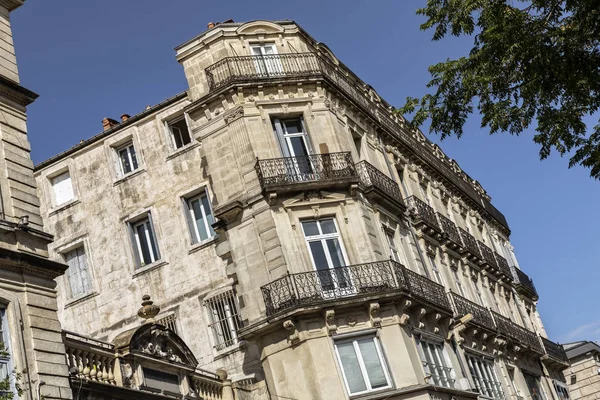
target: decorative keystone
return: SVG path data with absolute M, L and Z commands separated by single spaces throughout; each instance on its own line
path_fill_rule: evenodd
M 143 303 L 142 301 L 142 306 L 138 311 L 138 316 L 145 319 L 144 323 L 154 323 L 156 322 L 154 318 L 158 315 L 160 311 L 160 307 L 154 304 L 149 295 L 145 295 L 142 297 Z

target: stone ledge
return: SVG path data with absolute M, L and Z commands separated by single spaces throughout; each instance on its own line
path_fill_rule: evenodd
M 168 262 L 163 260 L 159 260 L 154 263 L 141 267 L 136 269 L 135 273 L 132 276 L 132 278 L 135 278 L 148 272 L 156 269 L 168 264 Z

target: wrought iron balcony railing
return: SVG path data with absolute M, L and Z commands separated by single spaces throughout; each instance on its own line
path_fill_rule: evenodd
M 266 190 L 279 191 L 293 190 L 300 183 L 303 190 L 321 186 L 330 187 L 338 185 L 343 185 L 359 181 L 350 152 L 338 152 L 340 153 L 319 154 L 297 157 L 290 157 L 258 160 L 255 167 L 261 186 Z
M 386 260 L 331 269 L 306 272 L 287 275 L 261 287 L 262 292 L 268 316 L 298 307 L 305 307 L 316 306 L 340 299 L 349 299 L 370 294 L 383 294 L 391 292 L 403 292 L 431 305 L 449 311 L 451 307 L 443 286 L 439 285 L 425 277 L 409 270 L 402 265 L 392 260 Z
M 287 275 L 261 287 L 266 307 L 267 315 L 271 315 L 284 310 L 302 306 L 311 306 L 341 298 L 348 298 L 370 293 L 384 293 L 390 291 L 407 289 L 403 273 L 403 267 L 391 260 L 387 260 L 331 269 L 312 271 Z
M 482 257 L 481 253 L 478 246 L 475 238 L 468 232 L 462 228 L 458 228 L 464 247 L 465 251 L 469 253 L 474 257 L 481 259 Z
M 451 296 L 457 315 L 462 316 L 470 313 L 473 317 L 472 322 L 484 328 L 491 330 L 495 330 L 496 328 L 490 312 L 488 309 L 473 302 L 453 292 Z
M 495 269 L 498 269 L 496 260 L 494 256 L 494 253 L 487 245 L 480 241 L 478 241 L 479 248 L 483 258 L 483 261 Z
M 509 319 L 493 311 L 491 311 L 499 333 L 503 335 L 519 342 L 528 347 L 539 354 L 543 354 L 544 352 L 539 339 L 537 335 L 529 330 L 514 323 Z
M 416 225 L 425 224 L 429 228 L 441 233 L 442 230 L 436 216 L 434 209 L 422 200 L 415 196 L 410 196 L 405 200 L 409 207 L 413 216 L 413 219 Z
M 438 212 L 437 215 L 443 232 L 448 239 L 452 243 L 457 247 L 462 247 L 463 245 L 458 229 L 453 221 Z
M 494 253 L 496 258 L 498 267 L 503 274 L 507 277 L 512 280 L 513 278 L 511 270 L 509 265 L 505 258 L 498 254 L 499 253 Z
M 564 364 L 569 364 L 569 360 L 565 351 L 562 346 L 546 338 L 542 337 L 541 336 L 541 340 L 546 354 L 555 360 L 559 363 Z
M 445 155 L 435 151 L 435 145 L 428 141 L 422 142 L 415 135 L 407 134 L 402 125 L 402 121 L 391 113 L 388 106 L 372 93 L 368 85 L 363 82 L 341 65 L 337 65 L 315 53 L 280 54 L 280 55 L 229 57 L 222 59 L 205 69 L 210 90 L 220 89 L 230 84 L 260 83 L 265 81 L 292 78 L 322 78 L 338 89 L 375 121 L 379 122 L 392 136 L 463 192 L 477 204 L 481 204 L 479 211 L 493 218 L 508 230 L 509 228 L 505 218 L 487 199 L 482 197 L 472 185 L 472 178 L 462 171 L 456 172 L 455 162 Z
M 366 161 L 362 161 L 356 164 L 356 168 L 359 178 L 359 184 L 366 194 L 372 193 L 376 193 L 378 197 L 390 204 L 396 205 L 403 209 L 405 208 L 402 195 L 399 187 L 397 183 L 371 164 Z
M 421 300 L 442 308 L 449 310 L 451 310 L 451 306 L 444 287 L 421 275 L 406 268 L 403 268 L 410 295 L 411 294 Z
M 517 267 L 512 267 L 514 281 L 513 283 L 518 292 L 526 295 L 534 300 L 538 300 L 538 294 L 532 279 L 525 273 Z

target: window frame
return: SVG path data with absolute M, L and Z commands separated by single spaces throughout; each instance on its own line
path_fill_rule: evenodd
M 189 122 L 186 114 L 184 114 L 164 121 L 165 128 L 168 134 L 171 145 L 172 150 L 175 151 L 182 149 L 192 144 L 193 138 L 191 131 Z M 184 120 L 187 131 L 189 142 L 185 143 L 184 142 L 180 131 L 180 137 L 182 145 L 178 147 L 175 137 L 175 133 L 172 128 L 174 124 L 179 123 Z
M 230 289 L 206 298 L 203 302 L 207 312 L 209 322 L 208 327 L 212 334 L 214 346 L 212 347 L 219 352 L 227 349 L 240 343 L 239 335 L 239 331 L 243 326 L 237 296 L 234 290 Z M 223 314 L 219 314 L 220 310 Z M 228 332 L 227 336 L 224 332 Z
M 395 242 L 395 230 L 387 229 L 384 226 L 384 234 L 386 238 L 388 246 L 388 250 L 390 255 L 390 259 L 400 264 L 404 264 L 403 259 L 404 258 L 400 256 L 400 252 L 398 251 L 398 247 Z
M 161 261 L 162 259 L 156 231 L 151 212 L 149 211 L 127 222 L 131 239 L 132 249 L 134 253 L 135 266 L 135 270 L 149 266 Z M 149 264 L 144 261 L 143 251 L 141 247 L 141 243 L 139 240 L 139 235 L 136 228 L 141 225 L 145 225 L 146 221 L 151 231 L 151 235 L 152 243 L 146 242 L 147 244 L 151 259 L 154 258 Z M 149 239 L 148 235 L 148 231 L 145 232 L 146 239 Z M 152 244 L 154 245 L 155 255 L 152 250 L 153 250 Z
M 316 219 L 305 219 L 300 221 L 304 241 L 306 244 L 314 272 L 319 270 L 316 267 L 315 261 L 309 244 L 312 242 L 320 241 L 324 250 L 329 248 L 326 244 L 327 239 L 337 239 L 338 241 L 343 258 L 344 265 L 341 267 L 346 267 L 350 265 L 338 224 L 335 217 L 331 216 L 332 217 L 324 217 Z M 303 224 L 307 222 L 316 222 L 320 234 L 316 235 L 307 236 Z M 320 224 L 326 220 L 332 220 L 336 231 L 335 233 L 324 234 Z M 329 252 L 325 252 L 327 263 L 330 270 L 334 268 Z
M 451 361 L 450 361 L 445 349 L 444 342 L 442 342 L 421 336 L 420 337 L 416 337 L 419 354 L 421 358 L 423 369 L 425 374 L 430 376 L 436 386 L 451 388 L 455 388 L 456 376 Z M 432 364 L 435 370 L 441 369 L 443 374 L 448 376 L 433 374 L 432 367 L 428 364 Z M 425 346 L 433 347 L 436 351 L 434 355 L 430 348 Z M 448 385 L 443 384 L 443 380 L 447 381 Z M 436 364 L 436 361 L 442 364 L 440 365 Z M 428 356 L 432 361 L 428 361 Z
M 184 207 L 185 216 L 191 239 L 192 245 L 207 242 L 214 239 L 217 235 L 214 229 L 208 220 L 208 214 L 207 214 L 201 198 L 205 197 L 207 201 L 212 221 L 215 222 L 214 210 L 213 210 L 208 189 L 205 187 L 194 193 L 183 197 L 182 200 Z M 198 200 L 202 217 L 204 223 L 204 227 L 208 236 L 203 239 L 201 238 L 200 231 L 197 225 L 197 220 L 195 217 L 195 213 L 191 205 L 194 200 Z
M 143 386 L 155 390 L 160 390 L 161 392 L 179 394 L 183 394 L 182 387 L 182 381 L 181 377 L 177 374 L 172 372 L 145 366 L 142 366 L 143 382 Z M 150 371 L 158 375 L 169 375 L 177 379 L 177 393 L 163 387 L 156 387 L 160 385 L 148 385 L 148 380 L 149 378 L 147 372 Z M 173 382 L 170 383 L 173 384 Z
M 75 189 L 73 183 L 73 179 L 69 167 L 63 170 L 48 177 L 50 183 L 52 198 L 52 203 L 55 208 L 59 208 L 66 205 L 75 200 L 77 197 L 75 193 Z M 68 177 L 70 192 L 71 197 L 70 198 L 59 203 L 57 194 L 55 180 L 65 174 L 69 176 Z
M 117 146 L 113 147 L 117 161 L 118 165 L 118 173 L 119 177 L 123 177 L 133 173 L 141 167 L 135 144 L 134 145 L 133 139 L 131 139 Z M 129 162 L 132 167 L 130 171 L 126 172 L 124 163 L 121 157 L 121 151 L 127 151 L 127 157 Z M 133 168 L 134 164 L 135 160 L 135 168 Z
M 334 349 L 338 365 L 340 369 L 346 390 L 349 396 L 355 396 L 368 393 L 372 393 L 392 388 L 393 384 L 387 361 L 378 337 L 374 334 L 369 334 L 367 335 L 357 335 L 347 338 L 334 340 Z M 364 339 L 370 339 L 374 342 L 381 368 L 382 368 L 387 385 L 386 386 L 373 389 L 365 365 L 360 349 L 357 342 Z M 359 366 L 360 371 L 367 390 L 356 392 L 351 392 L 346 375 L 346 373 L 339 353 L 338 344 L 352 343 L 353 347 Z
M 95 292 L 94 283 L 94 279 L 92 270 L 89 258 L 89 254 L 86 248 L 85 242 L 80 242 L 61 252 L 61 255 L 69 267 L 65 273 L 65 277 L 66 285 L 68 288 L 67 292 L 69 297 L 68 300 L 73 301 L 87 296 Z M 85 272 L 87 273 L 88 283 L 89 287 L 81 293 L 76 295 L 73 292 L 70 276 L 68 271 L 71 267 L 68 263 L 68 255 L 73 252 L 78 252 L 79 249 L 83 249 L 83 253 L 85 256 Z M 77 254 L 78 263 L 79 265 L 79 259 L 80 255 Z M 79 268 L 79 274 L 83 273 L 82 272 L 81 268 Z M 84 286 L 82 282 L 82 288 Z
M 499 400 L 503 400 L 505 396 L 501 381 L 499 379 L 495 367 L 495 361 L 483 356 L 469 353 L 465 354 L 467 362 L 467 366 L 472 379 L 480 395 L 493 399 Z M 495 390 L 491 388 L 495 385 Z M 496 397 L 493 392 L 497 393 Z M 486 369 L 481 367 L 488 367 Z
M 11 379 L 11 375 L 14 367 L 13 353 L 11 344 L 10 333 L 10 329 L 8 319 L 8 304 L 0 303 L 0 340 L 4 348 L 3 350 L 3 354 L 0 354 L 0 380 L 8 379 L 10 383 L 8 390 L 4 391 L 0 391 L 0 395 L 5 395 L 10 393 L 16 395 L 13 397 L 17 398 L 17 391 L 15 385 L 14 379 Z M 4 369 L 5 367 L 6 376 L 2 377 Z

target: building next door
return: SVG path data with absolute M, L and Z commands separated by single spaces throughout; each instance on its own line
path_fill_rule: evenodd
M 314 173 L 315 169 L 311 157 L 311 150 L 310 141 L 303 122 L 302 118 L 285 119 L 281 119 L 274 118 L 273 124 L 280 148 L 284 157 L 284 167 L 288 180 L 299 182 L 311 180 L 315 179 Z
M 345 266 L 347 266 L 347 258 L 338 231 L 336 221 L 332 218 L 306 221 L 302 222 L 305 239 L 307 243 L 313 266 L 317 272 L 316 274 L 307 274 L 305 293 L 311 295 L 316 295 L 320 294 L 323 298 L 336 298 L 355 293 L 349 272 Z M 309 277 L 317 277 L 313 280 Z

